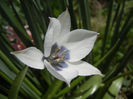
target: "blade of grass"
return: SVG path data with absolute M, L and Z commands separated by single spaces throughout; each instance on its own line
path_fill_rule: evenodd
M 90 7 L 89 3 L 90 5 L 90 0 L 78 0 L 80 7 L 81 16 L 82 18 L 83 28 L 88 29 L 92 28 L 91 27 L 90 18 L 90 8 L 88 7 Z
M 129 24 L 126 25 L 126 28 L 125 26 L 122 32 L 121 30 L 121 34 L 122 34 L 119 39 L 120 39 L 116 47 L 112 52 L 106 59 L 105 62 L 101 67 L 101 69 L 104 68 L 104 72 L 106 72 L 108 68 L 107 66 L 109 66 L 109 65 L 112 61 L 115 56 L 115 55 L 118 51 L 121 45 L 125 39 L 129 31 L 133 25 L 133 21 L 132 19 L 129 23 Z
M 12 84 L 12 80 L 14 80 L 16 75 L 14 74 L 16 73 L 12 72 L 8 67 L 10 66 L 6 66 L 6 64 L 2 61 L 0 59 L 0 73 L 1 77 L 2 77 L 10 84 Z M 38 92 L 34 86 L 33 87 L 32 83 L 30 83 L 26 78 L 24 79 L 26 83 L 23 83 L 22 85 L 22 89 L 24 89 L 19 91 L 25 96 L 35 97 L 38 98 L 39 97 L 36 93 Z M 39 94 L 41 97 L 40 93 Z
M 132 20 L 133 14 L 133 7 L 129 12 L 124 23 L 120 32 L 119 37 L 122 38 L 124 37 L 126 33 L 125 32 L 129 30 L 127 29 L 133 26 L 132 24 L 133 18 Z
M 5 73 L 8 77 L 12 79 L 15 78 L 16 75 L 11 71 L 10 70 L 2 60 L 0 58 L 0 71 Z M 10 82 L 8 78 L 5 80 L 8 80 Z
M 36 47 L 42 51 L 43 51 L 43 42 L 41 36 L 41 32 L 39 28 L 40 24 L 38 22 L 40 21 L 37 19 L 40 19 L 40 17 L 38 17 L 38 14 L 34 4 L 33 1 L 29 0 L 19 0 L 21 1 L 21 5 L 23 9 L 23 11 L 25 14 L 25 16 L 29 25 L 30 30 L 31 30 L 34 41 Z
M 115 13 L 115 14 L 112 20 L 111 29 L 109 30 L 112 30 L 114 23 L 115 23 L 119 13 L 121 3 L 118 3 Z
M 4 62 L 5 60 L 5 62 L 10 68 L 12 70 L 16 73 L 20 72 L 19 71 L 14 65 L 8 58 L 5 54 L 4 56 L 4 54 L 0 49 L 0 57 Z M 30 85 L 30 88 L 34 91 L 35 91 L 40 97 L 42 93 L 30 82 L 26 77 L 24 80 L 29 87 Z
M 14 13 L 17 19 L 22 26 L 23 28 L 23 23 L 16 10 L 14 4 L 12 0 L 8 0 Z
M 112 13 L 113 1 L 115 0 L 110 0 L 109 3 L 108 14 L 106 24 L 104 35 L 103 39 L 102 50 L 101 56 L 103 56 L 105 52 L 106 47 L 106 43 L 109 31 L 110 24 L 111 22 Z
M 119 78 L 120 77 L 127 75 L 133 72 L 133 70 L 122 74 L 118 75 L 123 69 L 126 65 L 128 61 L 132 56 L 133 52 L 133 46 L 129 49 L 128 53 L 126 53 L 122 60 L 114 72 L 115 73 L 111 73 L 113 74 L 107 79 L 106 78 L 106 82 L 104 79 L 105 86 L 99 90 L 95 98 L 93 99 L 97 99 L 99 97 L 103 97 L 105 93 L 111 84 L 112 82 L 113 81 Z
M 4 61 L 5 61 L 8 66 L 16 73 L 20 72 L 19 71 L 12 63 L 8 58 L 5 54 L 4 56 L 4 54 L 0 49 L 0 58 Z
M 132 58 L 133 50 L 133 45 L 130 47 L 129 48 L 128 52 L 127 50 L 122 60 L 119 65 L 117 65 L 114 69 L 114 70 L 110 70 L 112 71 L 108 74 L 111 76 L 109 76 L 105 78 L 104 77 L 104 81 L 107 81 L 113 77 L 116 77 L 114 76 L 118 75 L 118 73 L 122 71 L 126 65 L 129 59 Z M 113 73 L 111 72 L 113 71 Z M 109 71 L 108 70 L 108 72 L 109 72 Z
M 19 22 L 14 15 L 12 11 L 12 9 L 10 9 L 10 8 L 7 4 L 5 0 L 0 0 L 0 12 L 4 19 L 5 17 L 6 21 L 7 19 L 8 21 L 15 30 L 17 34 L 26 45 L 27 46 L 31 46 L 32 44 L 30 39 L 24 28 L 23 26 L 22 28 L 22 26 Z
M 104 99 L 116 99 L 116 97 L 117 97 L 123 82 L 124 78 L 122 77 L 120 78 L 119 78 L 114 81 L 113 82 L 106 93 L 105 94 L 103 98 Z
M 124 13 L 125 4 L 126 0 L 123 0 L 122 5 L 122 7 L 119 15 L 117 20 L 115 28 L 113 34 L 111 44 L 111 46 L 113 46 L 117 39 L 118 38 L 120 26 L 122 21 L 122 17 Z
M 68 0 L 68 8 L 70 13 L 71 19 L 72 29 L 76 29 L 77 28 L 77 24 L 74 12 L 73 7 L 73 5 L 72 0 Z
M 54 85 L 53 83 L 46 92 L 46 94 L 43 94 L 45 95 L 41 98 L 44 99 L 53 99 L 53 98 L 56 94 L 58 90 L 59 92 L 59 90 L 63 83 L 62 81 L 55 79 L 54 83 L 53 81 Z
M 82 99 L 86 99 L 87 98 L 93 94 L 94 94 L 97 89 L 101 86 L 101 79 L 100 81 L 96 81 L 98 82 L 96 83 L 86 92 L 82 95 Z
M 0 99 L 8 99 L 8 97 L 4 96 L 6 95 L 0 94 Z
M 58 97 L 68 92 L 73 88 L 81 81 L 86 77 L 80 77 L 76 79 L 72 82 L 70 87 L 68 87 L 64 88 L 61 92 L 57 93 L 55 97 L 57 98 Z
M 25 0 L 19 0 L 21 1 L 21 5 L 25 14 L 25 16 L 29 25 L 30 29 L 32 33 L 35 44 L 36 47 L 42 51 L 43 51 L 43 41 L 41 37 L 41 35 L 40 26 L 44 26 L 45 27 L 41 30 L 45 29 L 46 32 L 45 26 L 45 22 L 44 22 L 41 14 L 39 13 L 41 13 L 36 7 L 32 0 L 27 0 L 29 1 Z M 50 81 L 50 75 L 47 73 L 45 73 L 45 75 L 47 78 L 46 82 L 47 81 Z M 42 34 L 44 34 L 43 32 Z
M 87 90 L 92 90 L 88 92 L 90 93 L 88 93 L 87 92 L 87 96 L 92 94 L 94 93 L 96 89 L 100 86 L 102 81 L 102 77 L 98 75 L 90 77 L 90 79 L 86 80 L 85 83 L 82 84 L 78 89 L 79 90 L 75 90 L 74 93 L 75 94 L 82 94 Z M 86 95 L 81 96 L 84 97 L 86 96 Z M 92 93 L 92 91 L 93 91 L 93 92 Z M 83 99 L 84 99 L 85 98 L 83 98 Z
M 9 52 L 12 52 L 13 50 L 11 49 L 11 46 L 9 40 L 6 38 L 6 35 L 4 33 L 0 33 L 0 43 L 1 45 L 0 45 L 0 48 L 2 47 L 3 48 L 7 50 L 4 50 L 5 53 L 2 54 L 0 50 L 0 55 L 4 57 L 7 58 L 7 57 L 10 58 L 11 61 L 13 62 L 13 64 L 15 64 L 15 66 L 18 66 L 18 68 L 22 69 L 24 67 L 24 64 L 21 63 L 20 61 L 16 59 L 17 58 L 10 55 Z M 42 86 L 39 83 L 36 77 L 36 79 L 32 72 L 29 70 L 30 73 L 32 73 L 32 75 L 34 76 L 34 78 L 29 73 L 27 75 L 39 88 L 42 88 Z M 17 70 L 15 70 L 15 71 L 13 70 L 15 73 L 17 73 Z M 10 68 L 12 69 L 12 67 L 10 67 L 10 65 L 9 65 Z M 6 48 L 3 47 L 6 46 Z M 4 56 L 3 54 L 5 54 Z M 7 64 L 8 62 L 6 63 Z M 7 55 L 5 56 L 5 55 Z M 8 56 L 6 57 L 6 56 Z M 16 60 L 14 61 L 14 60 Z M 2 51 L 3 51 L 3 50 Z M 13 65 L 12 65 L 13 66 Z M 15 68 L 15 67 L 14 67 Z
M 106 84 L 103 85 L 106 85 L 99 90 L 98 91 L 95 96 L 95 97 L 92 98 L 94 99 L 98 99 L 98 97 L 103 97 L 104 95 L 107 91 L 112 82 L 115 81 L 115 80 L 125 76 L 129 75 L 133 73 L 133 70 L 126 72 L 116 76 L 115 77 L 111 79 L 104 83 Z
M 133 70 L 130 70 L 130 71 L 120 74 L 105 82 L 107 83 L 108 83 L 108 84 L 117 79 L 121 77 L 128 76 L 126 75 L 131 75 L 133 72 Z
M 13 51 L 10 46 L 10 44 L 6 38 L 5 39 L 5 35 L 1 35 L 0 33 L 0 46 L 1 50 L 0 51 L 0 55 L 4 58 L 1 58 L 5 61 L 8 61 L 8 59 L 9 57 L 11 62 L 12 60 L 12 64 L 10 61 L 9 64 L 7 63 L 9 62 L 6 62 L 6 64 L 10 66 L 8 67 L 16 73 L 18 73 L 18 72 L 17 68 L 21 69 L 24 67 L 24 63 L 23 65 L 17 58 L 16 60 L 16 57 L 10 55 L 12 54 L 8 53 Z M 41 87 L 40 83 L 37 79 L 33 74 L 31 71 L 30 69 L 27 75 L 41 90 L 42 86 Z M 1 51 L 2 49 L 3 53 Z M 16 70 L 13 69 L 15 69 L 16 67 Z M 32 73 L 32 77 L 31 75 Z
M 18 74 L 13 82 L 14 82 L 10 90 L 9 89 L 9 94 L 8 98 L 11 99 L 17 99 L 19 91 L 20 88 L 26 74 L 28 70 L 28 67 L 27 66 Z

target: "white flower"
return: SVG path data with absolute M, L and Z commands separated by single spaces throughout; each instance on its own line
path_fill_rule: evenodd
M 78 76 L 87 76 L 99 74 L 102 75 L 100 71 L 96 68 L 90 64 L 86 62 L 81 60 L 82 59 L 87 55 L 89 54 L 92 49 L 98 33 L 96 33 L 96 32 L 83 29 L 78 29 L 71 31 L 70 30 L 71 23 L 70 20 L 70 16 L 68 10 L 67 10 L 61 14 L 57 19 L 55 18 L 50 18 L 50 23 L 45 37 L 44 48 L 44 54 L 38 49 L 34 47 L 30 47 L 26 49 L 20 51 L 10 52 L 14 55 L 22 62 L 28 66 L 32 68 L 39 69 L 43 69 L 46 67 L 49 72 L 55 77 L 60 80 L 65 81 L 70 87 L 70 84 L 71 80 Z

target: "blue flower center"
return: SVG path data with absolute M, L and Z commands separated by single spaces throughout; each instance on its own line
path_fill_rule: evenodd
M 53 67 L 58 70 L 62 70 L 60 69 L 67 67 L 67 65 L 65 61 L 70 59 L 70 53 L 68 49 L 66 47 L 62 46 L 59 47 L 56 42 L 52 47 L 51 51 L 50 56 L 46 58 L 48 62 L 50 62 Z

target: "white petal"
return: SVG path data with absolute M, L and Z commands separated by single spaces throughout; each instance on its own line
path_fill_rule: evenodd
M 66 11 L 65 11 L 59 15 L 58 20 L 60 21 L 61 25 L 61 35 L 63 35 L 69 32 L 70 32 L 71 22 L 70 17 L 70 15 L 67 8 Z
M 73 69 L 72 70 L 70 66 L 63 68 L 61 69 L 63 70 L 57 70 L 54 68 L 53 67 L 50 63 L 45 60 L 44 63 L 49 72 L 55 77 L 60 80 L 65 81 L 68 85 L 69 87 L 70 85 L 70 83 L 73 78 L 77 77 L 78 73 L 78 72 Z
M 44 53 L 45 57 L 48 57 L 50 54 L 52 45 L 56 42 L 58 41 L 56 41 L 60 32 L 61 25 L 60 24 L 59 20 L 58 20 L 55 18 L 50 18 L 50 23 L 48 27 L 48 29 L 46 33 L 44 45 Z
M 28 66 L 32 68 L 39 69 L 44 69 L 44 64 L 42 58 L 43 60 L 43 53 L 41 51 L 34 47 L 29 47 L 29 48 L 19 51 L 11 52 L 11 54 L 15 55 L 19 60 Z
M 70 52 L 70 61 L 73 62 L 81 60 L 83 58 L 89 54 L 93 47 L 95 40 L 96 42 L 97 34 L 99 34 L 93 31 L 90 31 L 82 29 L 78 29 L 76 30 L 75 30 L 69 33 L 62 38 L 62 41 L 61 39 L 59 45 L 62 45 L 66 47 Z
M 74 70 L 78 71 L 78 75 L 81 76 L 86 76 L 95 75 L 99 74 L 97 75 L 102 75 L 100 71 L 101 70 L 99 70 L 95 67 L 88 63 L 84 61 L 77 61 L 79 62 L 69 63 L 68 63 L 70 67 L 71 65 L 71 68 L 76 69 Z

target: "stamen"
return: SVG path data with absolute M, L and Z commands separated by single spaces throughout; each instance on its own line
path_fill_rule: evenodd
M 56 42 L 52 47 L 50 56 L 46 58 L 56 70 L 61 70 L 63 68 L 67 67 L 67 63 L 66 65 L 65 61 L 70 59 L 69 56 L 70 58 L 69 51 L 69 50 L 63 46 L 59 47 Z

